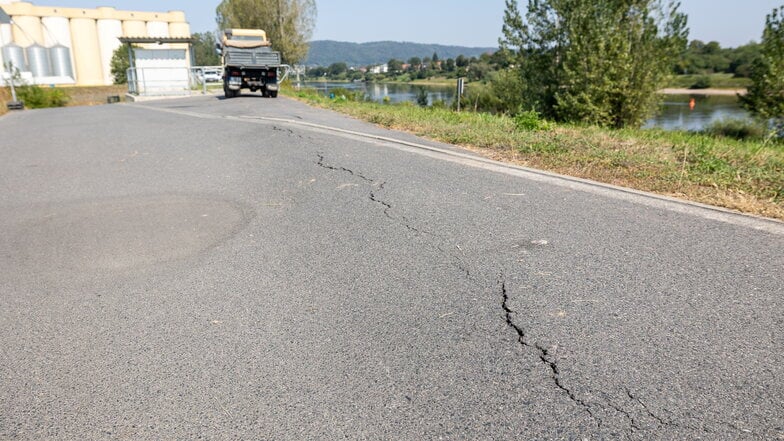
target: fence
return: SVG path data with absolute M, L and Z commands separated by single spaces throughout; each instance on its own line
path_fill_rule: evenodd
M 221 67 L 204 67 L 155 67 L 131 68 L 127 70 L 128 88 L 128 93 L 139 96 L 169 96 L 199 94 L 206 94 L 208 81 L 215 80 L 204 72 L 221 72 Z

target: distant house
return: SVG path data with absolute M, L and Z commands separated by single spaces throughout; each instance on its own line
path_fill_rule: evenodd
M 380 65 L 372 66 L 368 69 L 370 73 L 377 74 L 388 73 L 389 69 L 387 64 L 384 64 Z

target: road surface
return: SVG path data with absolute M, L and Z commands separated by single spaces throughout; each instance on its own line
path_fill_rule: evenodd
M 290 100 L 248 96 L 230 100 L 209 96 L 137 104 L 27 111 L 0 118 L 0 440 L 370 439 L 784 440 L 784 224 L 490 162 L 449 146 L 382 129 Z

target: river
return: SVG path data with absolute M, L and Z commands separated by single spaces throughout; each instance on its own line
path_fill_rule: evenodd
M 659 115 L 646 122 L 643 128 L 662 128 L 666 130 L 679 130 L 700 131 L 713 122 L 725 119 L 750 119 L 748 112 L 741 108 L 739 101 L 736 96 L 711 96 L 701 95 L 697 93 L 689 95 L 665 95 Z M 439 101 L 443 101 L 450 105 L 455 98 L 455 87 L 447 86 L 425 86 L 397 83 L 365 83 L 309 82 L 302 85 L 320 90 L 326 93 L 335 88 L 340 88 L 363 93 L 372 100 L 380 102 L 387 96 L 390 102 L 396 103 L 408 101 L 416 102 L 421 89 L 426 90 L 429 104 Z M 694 106 L 690 106 L 690 100 L 694 98 Z

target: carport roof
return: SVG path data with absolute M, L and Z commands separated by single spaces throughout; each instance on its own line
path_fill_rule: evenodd
M 139 44 L 150 44 L 155 43 L 159 44 L 178 43 L 193 43 L 193 38 L 189 37 L 121 37 L 117 38 L 123 43 L 130 44 L 138 43 Z

